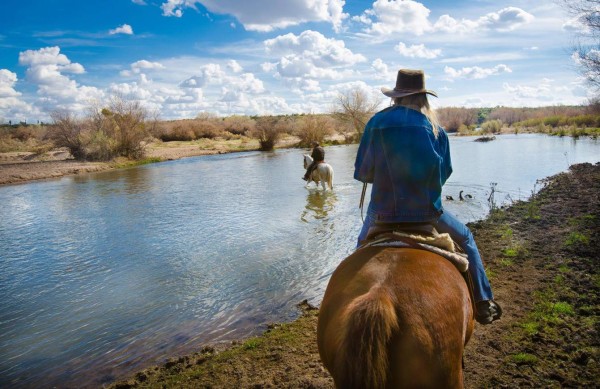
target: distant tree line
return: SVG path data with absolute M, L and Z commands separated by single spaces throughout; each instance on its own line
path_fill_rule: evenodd
M 261 150 L 273 150 L 284 135 L 296 137 L 298 147 L 307 147 L 314 141 L 322 143 L 328 139 L 334 139 L 338 143 L 350 143 L 359 141 L 366 122 L 380 106 L 380 101 L 375 97 L 369 97 L 355 89 L 340 96 L 328 114 L 307 114 L 256 116 L 235 115 L 224 117 L 202 111 L 193 119 L 171 120 L 160 120 L 157 113 L 149 112 L 138 102 L 114 97 L 106 107 L 90 107 L 86 115 L 80 118 L 67 111 L 56 111 L 52 113 L 53 123 L 38 125 L 0 125 L 0 152 L 17 151 L 30 151 L 42 153 L 58 147 L 67 148 L 74 158 L 85 160 L 109 160 L 120 156 L 132 159 L 144 158 L 146 145 L 152 142 L 195 141 L 202 139 L 257 139 Z M 468 135 L 478 133 L 495 133 L 508 130 L 514 132 L 529 131 L 560 135 L 588 135 L 597 136 L 600 125 L 600 103 L 593 101 L 584 106 L 555 106 L 532 108 L 493 107 L 483 108 L 443 107 L 436 110 L 441 125 L 448 131 Z

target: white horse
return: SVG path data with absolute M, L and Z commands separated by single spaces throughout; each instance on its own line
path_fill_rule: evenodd
M 324 191 L 326 189 L 326 182 L 331 190 L 333 189 L 333 180 L 334 172 L 332 166 L 321 161 L 313 171 L 307 182 L 306 187 L 312 182 L 316 182 L 317 189 L 320 182 Z M 304 169 L 306 170 L 313 161 L 312 157 L 308 154 L 304 154 Z

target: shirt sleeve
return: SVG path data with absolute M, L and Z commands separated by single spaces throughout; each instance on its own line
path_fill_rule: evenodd
M 374 176 L 374 157 L 373 134 L 374 130 L 367 125 L 361 139 L 357 153 L 355 164 L 354 178 L 364 183 L 372 183 Z

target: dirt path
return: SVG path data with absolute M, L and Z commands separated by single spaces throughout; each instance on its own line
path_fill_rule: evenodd
M 470 388 L 561 387 L 597 387 L 600 377 L 599 330 L 598 317 L 600 305 L 600 277 L 598 273 L 600 243 L 600 165 L 583 164 L 572 167 L 570 172 L 552 177 L 542 191 L 528 202 L 521 202 L 504 211 L 495 212 L 487 219 L 472 226 L 497 298 L 504 308 L 503 319 L 489 326 L 477 325 L 474 336 L 467 347 L 465 358 L 465 387 Z M 295 322 L 271 326 L 264 335 L 219 348 L 206 347 L 195 354 L 174 359 L 161 366 L 149 368 L 124 381 L 113 384 L 113 388 L 148 387 L 159 388 L 332 388 L 332 380 L 320 363 L 316 342 L 317 310 L 302 303 L 303 316 Z

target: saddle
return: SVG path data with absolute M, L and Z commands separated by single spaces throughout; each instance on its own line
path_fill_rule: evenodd
M 461 273 L 465 273 L 468 268 L 468 260 L 466 254 L 464 254 L 447 233 L 438 233 L 434 226 L 429 223 L 378 223 L 371 227 L 368 232 L 365 240 L 361 244 L 359 248 L 376 246 L 403 247 L 408 247 L 432 252 L 445 258 L 451 262 Z

